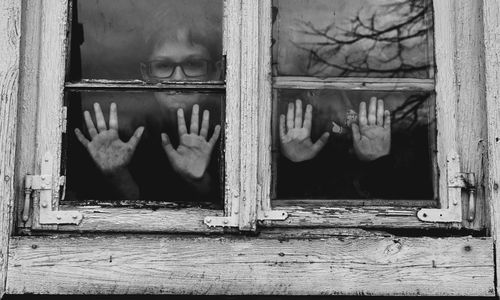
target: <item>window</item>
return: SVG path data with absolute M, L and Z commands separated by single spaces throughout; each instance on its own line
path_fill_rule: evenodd
M 496 153 L 492 128 L 486 123 L 494 97 L 485 98 L 484 37 L 493 38 L 483 30 L 483 10 L 495 5 L 476 1 L 321 1 L 240 0 L 144 1 L 125 0 L 103 1 L 28 1 L 23 2 L 22 45 L 11 52 L 21 56 L 20 96 L 15 171 L 16 231 L 9 244 L 1 246 L 9 252 L 7 281 L 0 272 L 0 289 L 5 281 L 7 293 L 90 294 L 94 293 L 127 294 L 297 294 L 456 295 L 487 296 L 495 295 L 493 238 L 488 236 L 489 206 L 494 207 L 495 179 L 484 181 L 496 174 L 488 162 L 487 150 Z M 181 100 L 206 98 L 211 112 L 207 137 L 212 135 L 218 123 L 223 128 L 210 160 L 217 178 L 208 198 L 183 194 L 179 183 L 172 198 L 164 199 L 162 181 L 141 183 L 159 164 L 150 163 L 134 180 L 141 189 L 134 196 L 124 196 L 98 178 L 96 162 L 83 145 L 92 139 L 92 126 L 108 129 L 117 109 L 118 135 L 124 143 L 136 132 L 144 143 L 148 137 L 137 131 L 141 126 L 161 129 L 151 134 L 161 139 L 162 114 L 155 95 Z M 142 23 L 154 22 L 153 14 L 166 13 L 154 6 L 169 2 L 206 11 L 219 11 L 221 38 L 209 40 L 221 47 L 214 65 L 205 57 L 189 60 L 141 55 L 148 52 L 143 39 Z M 391 154 L 414 157 L 409 168 L 419 168 L 415 174 L 391 173 L 394 188 L 374 190 L 358 181 L 328 173 L 331 159 L 343 165 L 340 176 L 349 175 L 351 166 L 366 164 L 354 150 L 349 122 L 358 122 L 373 96 L 382 100 L 391 117 Z M 337 40 L 361 34 L 350 27 L 378 31 L 401 18 L 414 16 L 421 9 L 433 11 L 414 26 L 402 28 L 399 37 L 408 37 L 408 44 L 376 45 L 367 49 L 363 43 L 341 48 L 342 56 L 327 56 L 333 45 L 322 38 Z M 328 130 L 328 143 L 309 162 L 322 173 L 308 175 L 306 165 L 285 156 L 280 138 L 280 115 L 284 115 L 285 135 L 303 121 L 311 113 L 312 143 Z M 375 167 L 375 174 L 357 173 L 378 180 L 376 169 L 395 166 L 390 163 Z M 176 127 L 167 134 L 176 148 Z M 0 224 L 3 233 L 9 231 L 10 218 Z M 351 185 L 329 186 L 339 178 Z M 399 56 L 394 59 L 378 59 L 395 51 Z M 142 158 L 157 161 L 146 148 Z M 189 125 L 191 104 L 183 114 Z M 218 68 L 215 77 L 198 79 Z M 392 32 L 374 40 L 393 39 Z M 2 202 L 2 216 L 11 204 Z M 340 21 L 332 25 L 330 15 L 336 15 Z M 8 41 L 17 29 L 9 29 Z M 374 284 L 373 273 L 381 275 Z M 178 31 L 175 38 L 187 37 Z M 206 107 L 200 104 L 198 116 Z M 403 127 L 407 135 L 399 136 Z

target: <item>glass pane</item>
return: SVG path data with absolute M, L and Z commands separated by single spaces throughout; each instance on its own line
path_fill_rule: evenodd
M 67 190 L 65 200 L 75 201 L 88 200 L 144 200 L 176 202 L 210 202 L 218 204 L 223 203 L 220 190 L 222 158 L 220 130 L 223 120 L 223 106 L 224 96 L 220 94 L 212 94 L 161 92 L 67 92 L 66 99 L 69 107 L 66 155 Z M 185 122 L 178 113 L 183 110 Z M 103 113 L 96 111 L 96 102 Z M 104 118 L 100 126 L 99 119 L 100 114 Z M 167 138 L 161 136 L 166 133 Z
M 433 53 L 433 21 L 432 2 L 427 0 L 273 0 L 275 16 L 273 34 L 273 58 L 275 76 L 355 77 L 387 77 L 432 78 L 434 62 Z
M 223 11 L 222 0 L 85 0 L 74 3 L 70 80 L 87 79 L 117 79 L 170 80 L 190 80 L 203 81 L 220 79 L 222 50 L 222 15 Z
M 435 131 L 434 94 L 419 92 L 387 92 L 320 90 L 309 91 L 299 90 L 278 90 L 274 110 L 274 158 L 276 199 L 359 199 L 434 200 L 433 154 L 435 149 Z M 374 107 L 370 107 L 373 98 Z M 280 134 L 281 124 L 283 128 Z

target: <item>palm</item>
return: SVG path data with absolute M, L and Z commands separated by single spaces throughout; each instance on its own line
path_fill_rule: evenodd
M 217 125 L 211 138 L 207 142 L 207 138 L 209 123 L 209 112 L 204 110 L 201 130 L 199 130 L 199 106 L 194 104 L 192 112 L 190 132 L 188 134 L 184 116 L 183 108 L 178 110 L 178 127 L 180 139 L 178 148 L 174 149 L 167 134 L 162 134 L 163 147 L 172 166 L 175 171 L 185 178 L 191 180 L 198 180 L 203 177 L 210 161 L 212 151 L 220 133 L 220 126 Z
M 303 161 L 312 159 L 316 155 L 316 151 L 314 149 L 313 144 L 307 129 L 303 128 L 293 128 L 283 137 L 282 142 L 282 150 L 285 156 L 294 161 Z
M 180 139 L 180 144 L 176 151 L 176 154 L 173 154 L 172 165 L 175 170 L 180 173 L 191 178 L 201 178 L 203 175 L 209 163 L 212 149 L 211 145 L 206 140 L 200 136 L 195 134 L 184 134 Z
M 96 103 L 94 106 L 97 128 L 95 126 L 88 111 L 84 111 L 84 118 L 90 137 L 90 141 L 83 135 L 79 129 L 74 130 L 79 141 L 83 144 L 98 167 L 104 173 L 112 173 L 127 166 L 130 162 L 134 152 L 145 128 L 141 127 L 138 128 L 128 142 L 124 142 L 119 138 L 118 131 L 118 124 L 117 107 L 115 103 L 111 104 L 110 108 L 109 125 L 108 129 L 101 110 L 100 105 Z
M 390 153 L 391 139 L 390 112 L 384 110 L 384 104 L 383 100 L 378 100 L 372 97 L 367 117 L 366 103 L 362 102 L 360 105 L 359 120 L 359 125 L 354 123 L 352 124 L 353 136 L 353 146 L 356 154 L 359 159 L 365 161 L 372 161 Z
M 115 130 L 107 130 L 94 137 L 88 146 L 88 150 L 92 158 L 103 172 L 111 172 L 116 169 L 125 167 L 130 163 L 134 150 L 130 145 L 120 140 L 118 134 Z
M 285 116 L 281 114 L 280 121 L 280 131 L 281 149 L 284 156 L 294 162 L 299 162 L 309 160 L 315 157 L 324 146 L 328 138 L 328 133 L 323 134 L 317 142 L 313 143 L 310 136 L 312 120 L 312 105 L 307 105 L 304 118 L 304 122 L 302 122 L 302 101 L 297 99 L 295 107 L 295 114 L 293 102 L 289 104 L 286 120 L 286 133 L 285 130 Z

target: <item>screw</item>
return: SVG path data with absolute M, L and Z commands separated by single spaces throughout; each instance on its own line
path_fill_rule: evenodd
M 57 220 L 61 220 L 61 216 L 57 216 L 57 218 L 56 216 Z
M 77 216 L 76 214 L 71 217 L 76 220 L 78 218 L 78 214 Z
M 43 181 L 45 181 L 46 177 L 44 176 L 42 176 L 41 179 Z
M 206 218 L 206 223 L 211 223 L 211 219 L 210 218 Z
M 228 224 L 228 220 L 226 220 L 228 219 L 224 220 L 223 224 L 224 222 L 224 224 Z
M 266 218 L 270 217 L 269 216 L 268 213 L 265 213 L 264 216 Z
M 47 208 L 48 204 L 45 202 L 43 202 L 42 205 L 43 208 Z

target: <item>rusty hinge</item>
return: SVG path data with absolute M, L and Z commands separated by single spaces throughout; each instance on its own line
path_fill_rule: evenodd
M 25 179 L 25 200 L 22 218 L 24 222 L 28 221 L 32 198 L 36 197 L 39 201 L 39 223 L 43 225 L 72 224 L 79 225 L 83 218 L 82 212 L 77 211 L 64 211 L 54 210 L 52 206 L 53 189 L 56 187 L 59 188 L 61 184 L 65 181 L 64 177 L 52 176 L 52 157 L 48 152 L 44 157 L 41 166 L 41 175 L 27 175 Z
M 448 207 L 439 209 L 422 209 L 418 211 L 417 216 L 420 220 L 425 222 L 446 223 L 462 223 L 462 188 L 468 192 L 468 207 L 467 220 L 471 222 L 475 219 L 476 195 L 476 179 L 474 173 L 468 173 L 460 172 L 460 161 L 458 153 L 453 152 L 448 155 L 447 162 L 447 183 Z

